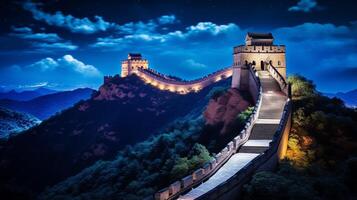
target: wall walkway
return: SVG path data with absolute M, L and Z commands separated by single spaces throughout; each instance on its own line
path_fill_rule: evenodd
M 249 67 L 250 84 L 256 84 L 252 89 L 257 94 L 256 105 L 253 113 L 247 122 L 245 128 L 219 153 L 208 163 L 193 173 L 163 189 L 155 194 L 155 199 L 165 200 L 170 199 L 178 199 L 182 200 L 193 199 L 229 199 L 237 197 L 239 195 L 242 185 L 247 182 L 256 171 L 273 169 L 276 165 L 279 159 L 283 157 L 286 150 L 288 135 L 291 123 L 291 104 L 288 98 L 288 85 L 285 80 L 281 80 L 279 74 L 274 72 L 274 67 L 269 68 L 269 71 L 262 71 L 256 72 L 252 66 Z
M 231 77 L 233 72 L 231 67 L 230 67 L 223 69 L 202 78 L 196 80 L 188 81 L 182 81 L 165 78 L 165 76 L 151 72 L 151 71 L 143 69 L 139 69 L 134 73 L 136 74 L 144 80 L 145 82 L 150 84 L 163 90 L 168 90 L 172 92 L 176 92 L 181 94 L 185 94 L 189 92 L 196 91 L 198 91 L 207 86 L 215 82 Z
M 204 196 L 208 192 L 226 181 L 237 173 L 255 158 L 269 148 L 269 144 L 273 138 L 279 125 L 287 98 L 284 93 L 281 92 L 279 85 L 271 75 L 266 71 L 258 71 L 262 89 L 262 102 L 258 117 L 255 121 L 251 132 L 248 141 L 243 144 L 236 154 L 233 155 L 213 176 L 203 183 L 186 194 L 178 198 L 179 200 L 197 199 Z

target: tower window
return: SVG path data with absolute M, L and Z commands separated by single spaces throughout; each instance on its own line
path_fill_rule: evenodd
M 278 65 L 281 65 L 281 63 L 282 62 L 278 61 Z

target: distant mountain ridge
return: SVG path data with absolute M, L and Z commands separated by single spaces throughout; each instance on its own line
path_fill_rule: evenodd
M 0 106 L 14 110 L 31 114 L 42 120 L 47 119 L 47 118 L 64 109 L 70 107 L 79 101 L 89 99 L 95 90 L 88 88 L 81 88 L 70 91 L 66 91 L 49 94 L 34 98 L 28 101 L 19 101 L 7 99 L 0 100 Z
M 346 106 L 351 107 L 357 107 L 357 89 L 347 92 L 329 93 L 325 93 L 326 96 L 331 97 L 335 97 L 339 98 L 345 102 Z
M 27 101 L 41 96 L 55 93 L 60 91 L 58 91 L 42 87 L 41 87 L 34 90 L 29 90 L 18 92 L 14 90 L 13 90 L 6 92 L 0 92 L 0 99 L 7 99 L 21 101 Z
M 31 115 L 14 111 L 0 107 L 0 139 L 2 139 L 6 138 L 11 134 L 15 134 L 28 129 L 40 123 L 41 121 L 35 117 Z

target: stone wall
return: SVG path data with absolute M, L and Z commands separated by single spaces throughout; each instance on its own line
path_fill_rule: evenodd
M 198 91 L 207 86 L 213 83 L 232 76 L 232 69 L 233 68 L 229 67 L 222 70 L 220 70 L 212 74 L 196 80 L 190 81 L 181 81 L 169 79 L 165 78 L 164 76 L 156 75 L 144 69 L 139 69 L 134 73 L 137 75 L 142 78 L 145 82 L 154 86 L 162 90 L 168 90 L 172 92 L 176 92 L 181 94 L 185 94 L 189 92 L 194 92 Z
M 278 83 L 281 90 L 282 91 L 289 97 L 290 97 L 290 87 L 286 80 L 286 77 L 285 77 L 281 74 L 277 68 L 270 64 L 267 67 L 268 70 L 270 74 Z
M 262 154 L 255 158 L 243 168 L 235 174 L 229 179 L 224 183 L 220 185 L 212 190 L 201 196 L 197 199 L 214 200 L 227 200 L 236 199 L 241 194 L 242 186 L 247 183 L 254 174 L 259 171 L 266 170 L 271 170 L 275 169 L 279 159 L 285 154 L 288 134 L 290 130 L 291 124 L 291 103 L 289 99 L 288 99 L 284 108 L 283 115 L 278 128 L 270 145 L 268 149 Z
M 244 129 L 217 154 L 212 159 L 212 160 L 206 163 L 200 168 L 196 170 L 191 174 L 185 177 L 180 180 L 173 183 L 167 187 L 155 193 L 155 199 L 160 200 L 175 199 L 181 194 L 186 192 L 206 180 L 216 172 L 232 155 L 236 153 L 240 146 L 244 144 L 248 139 L 250 135 L 255 120 L 257 120 L 262 99 L 262 91 L 260 82 L 258 77 L 256 73 L 253 68 L 250 68 L 251 71 L 249 73 L 254 77 L 252 83 L 257 85 L 251 89 L 256 89 L 255 93 L 257 94 L 255 101 L 256 103 L 252 114 L 246 123 Z
M 160 200 L 175 199 L 181 194 L 187 192 L 192 188 L 197 186 L 206 180 L 216 172 L 249 138 L 253 125 L 258 117 L 261 105 L 262 97 L 262 90 L 259 78 L 254 67 L 249 66 L 247 69 L 248 71 L 249 83 L 249 90 L 252 94 L 252 97 L 256 92 L 256 104 L 253 113 L 247 121 L 243 130 L 219 153 L 209 162 L 205 164 L 191 174 L 163 189 L 155 193 L 155 199 Z M 288 136 L 291 126 L 291 103 L 289 98 L 285 105 L 278 128 L 269 147 L 265 152 L 254 159 L 224 183 L 222 184 L 197 199 L 214 199 L 229 200 L 237 197 L 241 192 L 242 186 L 249 181 L 252 175 L 257 172 L 263 170 L 274 170 L 279 160 L 285 156 L 288 140 Z M 272 65 L 269 73 L 280 83 L 278 84 L 282 86 L 287 84 Z

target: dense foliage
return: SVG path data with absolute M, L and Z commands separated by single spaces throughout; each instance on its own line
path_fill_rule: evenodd
M 100 161 L 76 175 L 58 184 L 42 193 L 39 199 L 121 199 L 130 200 L 143 199 L 149 197 L 153 197 L 154 192 L 165 187 L 171 183 L 191 173 L 198 168 L 211 159 L 212 155 L 223 148 L 235 135 L 238 131 L 233 132 L 224 136 L 219 135 L 220 126 L 207 126 L 201 115 L 197 118 L 189 120 L 188 119 L 177 121 L 171 125 L 162 133 L 136 145 L 127 147 L 123 150 L 119 152 L 117 158 L 111 161 Z M 245 111 L 237 115 L 234 126 L 242 128 L 253 109 L 250 107 Z M 203 133 L 207 134 L 207 130 L 211 135 L 215 145 L 202 139 Z M 204 146 L 210 146 L 209 150 Z
M 15 135 L 20 132 L 28 129 L 40 123 L 41 121 L 35 117 L 29 114 L 25 113 L 18 112 L 0 107 L 0 140 L 5 140 L 11 135 Z
M 48 190 L 41 196 L 41 199 L 94 199 L 98 198 L 103 199 L 142 199 L 153 194 L 157 190 L 169 184 L 171 180 L 175 180 L 187 174 L 210 159 L 209 151 L 202 145 L 197 143 L 197 137 L 205 123 L 201 119 L 185 122 L 177 122 L 166 130 L 164 133 L 154 137 L 144 142 L 139 143 L 134 146 L 129 146 L 120 152 L 114 161 L 100 161 L 76 175 Z
M 256 174 L 251 181 L 245 188 L 245 199 L 345 199 L 356 198 L 357 182 L 355 178 L 357 167 L 357 111 L 352 109 L 346 108 L 341 100 L 335 98 L 330 99 L 317 92 L 313 83 L 300 76 L 291 76 L 288 81 L 292 84 L 293 104 L 293 125 L 289 136 L 287 156 L 285 161 L 280 164 L 277 172 L 261 172 Z

